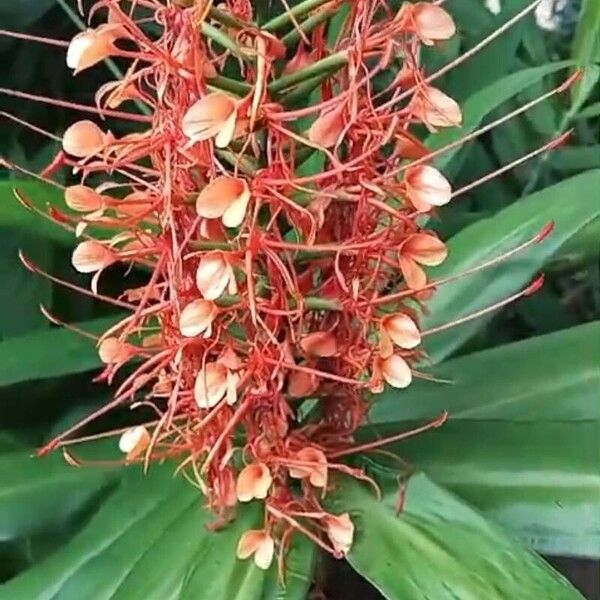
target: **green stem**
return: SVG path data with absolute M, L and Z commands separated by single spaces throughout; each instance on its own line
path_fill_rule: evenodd
M 279 16 L 272 19 L 263 25 L 262 29 L 271 33 L 287 26 L 292 21 L 291 16 L 297 19 L 303 16 L 312 10 L 321 6 L 330 1 L 331 0 L 305 0 L 290 10 Z
M 203 35 L 215 42 L 224 48 L 229 50 L 246 62 L 253 62 L 251 57 L 241 50 L 237 43 L 224 33 L 215 27 L 205 22 L 201 26 L 201 30 Z
M 307 34 L 311 32 L 319 25 L 327 20 L 336 13 L 332 10 L 323 10 L 311 16 L 302 22 L 299 29 L 304 33 Z M 297 27 L 295 28 L 282 38 L 282 41 L 287 48 L 292 47 L 300 41 L 300 33 Z
M 209 87 L 230 92 L 240 96 L 245 96 L 251 91 L 252 87 L 246 83 L 219 75 L 209 80 Z
M 317 297 L 306 297 L 304 300 L 304 304 L 307 309 L 313 311 L 338 311 L 342 308 L 340 304 L 333 300 L 328 300 Z M 215 301 L 217 305 L 224 307 L 233 306 L 241 301 L 240 295 L 223 295 Z M 292 309 L 296 308 L 296 303 L 294 299 L 289 299 L 289 304 Z
M 254 25 L 251 23 L 247 23 L 226 12 L 214 7 L 211 7 L 208 14 L 211 18 L 220 23 L 229 27 L 240 29 L 245 29 Z
M 337 53 L 316 62 L 309 66 L 289 74 L 283 76 L 275 80 L 268 85 L 269 92 L 277 93 L 294 85 L 315 77 L 325 72 L 330 72 L 343 66 L 348 63 L 348 54 L 345 50 Z
M 298 101 L 303 99 L 307 100 L 314 89 L 318 88 L 318 85 L 331 76 L 335 69 L 325 72 L 312 78 L 301 84 L 292 91 L 284 95 L 280 100 L 281 104 L 285 106 L 293 105 Z

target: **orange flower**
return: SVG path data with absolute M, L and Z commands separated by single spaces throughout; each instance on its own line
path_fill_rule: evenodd
M 377 360 L 376 366 L 376 370 L 380 372 L 386 382 L 394 388 L 403 389 L 409 386 L 412 381 L 412 374 L 409 366 L 403 358 L 397 355 L 393 354 L 385 358 L 381 357 Z
M 141 455 L 149 446 L 151 439 L 150 435 L 145 426 L 136 426 L 130 428 L 122 434 L 119 440 L 119 447 L 120 451 L 126 454 L 126 460 L 130 461 Z
M 239 541 L 237 549 L 237 558 L 244 560 L 253 555 L 255 563 L 261 570 L 267 570 L 270 566 L 272 562 L 274 554 L 274 539 L 264 530 L 249 530 L 242 535 Z
M 451 98 L 438 89 L 431 86 L 424 85 L 416 92 L 407 108 L 416 118 L 420 120 L 428 127 L 434 130 L 438 127 L 448 127 L 459 126 L 462 122 L 462 114 L 459 105 Z
M 302 465 L 293 465 L 289 467 L 289 473 L 292 478 L 301 479 L 308 478 L 311 484 L 316 487 L 324 488 L 327 483 L 327 460 L 325 455 L 321 450 L 311 447 L 306 447 L 296 453 L 295 460 L 308 464 Z
M 381 322 L 380 333 L 380 353 L 385 358 L 389 357 L 393 352 L 393 344 L 405 349 L 411 349 L 420 344 L 421 340 L 420 333 L 416 324 L 409 316 L 403 313 L 398 313 L 384 317 Z
M 311 356 L 324 358 L 327 357 L 331 357 L 337 354 L 338 350 L 336 337 L 330 332 L 322 332 L 318 331 L 306 335 L 300 342 L 301 349 L 307 354 Z
M 220 92 L 214 92 L 199 100 L 190 107 L 183 117 L 182 126 L 183 132 L 189 139 L 191 144 L 215 138 L 215 145 L 221 149 L 229 145 L 235 134 L 237 117 L 237 101 L 227 94 Z
M 221 218 L 224 225 L 228 227 L 237 227 L 243 222 L 250 198 L 250 191 L 247 182 L 241 178 L 225 176 L 219 176 L 206 186 L 199 195 L 196 204 L 196 209 L 199 216 L 210 219 Z
M 64 133 L 62 143 L 63 149 L 66 153 L 78 158 L 87 158 L 99 153 L 106 145 L 109 138 L 96 124 L 88 120 L 83 120 L 75 123 L 68 128 Z
M 227 288 L 230 294 L 235 294 L 237 290 L 235 275 L 232 268 L 225 255 L 219 251 L 215 251 L 205 254 L 201 260 L 196 275 L 196 283 L 199 290 L 205 299 L 210 300 L 214 300 L 220 297 Z
M 102 211 L 104 207 L 104 198 L 94 190 L 84 185 L 75 185 L 65 188 L 65 201 L 68 207 L 77 212 L 86 213 L 92 213 L 98 211 Z
M 420 265 L 432 266 L 436 266 L 442 263 L 447 256 L 447 249 L 443 242 L 434 236 L 426 233 L 416 233 L 408 237 L 400 246 L 398 250 L 399 256 L 399 263 L 402 273 L 409 288 L 417 290 L 423 288 L 427 282 L 426 274 Z
M 335 550 L 345 557 L 349 552 L 353 542 L 354 532 L 354 525 L 351 520 L 348 513 L 344 513 L 340 515 L 327 514 L 323 519 L 327 534 Z
M 338 140 L 344 128 L 344 119 L 343 115 L 344 109 L 344 105 L 325 111 L 317 118 L 308 131 L 308 136 L 309 140 L 326 148 L 334 146 Z
M 188 337 L 196 337 L 204 332 L 204 337 L 210 337 L 212 332 L 211 325 L 218 312 L 216 305 L 210 300 L 199 299 L 192 302 L 185 307 L 181 313 L 179 323 L 179 329 L 183 336 Z
M 255 498 L 258 499 L 265 499 L 272 484 L 272 477 L 269 469 L 264 463 L 255 463 L 246 466 L 240 473 L 237 480 L 236 492 L 239 502 L 248 502 Z
M 74 70 L 74 75 L 108 58 L 115 53 L 116 49 L 114 43 L 123 32 L 121 27 L 108 24 L 99 26 L 97 29 L 89 29 L 78 34 L 71 41 L 67 50 L 66 62 L 68 67 Z
M 404 182 L 406 187 L 406 193 L 410 201 L 418 212 L 428 212 L 434 206 L 441 206 L 446 204 L 451 200 L 452 192 L 450 184 L 444 176 L 436 168 L 426 165 L 418 165 L 407 169 Z
M 424 45 L 432 46 L 435 42 L 450 39 L 456 32 L 456 28 L 452 18 L 445 10 L 438 6 L 424 2 L 420 2 L 411 6 L 408 10 L 412 19 L 413 27 L 416 34 Z
M 310 396 L 318 389 L 319 381 L 316 375 L 300 371 L 293 371 L 288 378 L 288 385 L 287 389 L 290 396 L 294 398 L 304 398 Z
M 81 273 L 93 273 L 98 272 L 106 268 L 116 262 L 118 258 L 114 251 L 101 243 L 93 240 L 88 240 L 79 244 L 74 251 L 72 257 L 72 264 L 77 271 Z
M 228 404 L 234 404 L 237 399 L 237 385 L 239 381 L 239 376 L 229 370 L 226 366 L 219 362 L 209 362 L 199 372 L 196 378 L 194 390 L 194 397 L 199 408 L 206 409 L 214 407 L 225 398 Z

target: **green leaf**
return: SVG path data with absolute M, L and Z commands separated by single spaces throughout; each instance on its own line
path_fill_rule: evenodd
M 503 525 L 542 553 L 595 557 L 600 556 L 600 474 L 597 464 L 597 449 L 600 444 L 600 408 L 597 399 L 600 382 L 600 321 L 452 360 L 434 368 L 434 375 L 453 381 L 450 385 L 417 382 L 404 392 L 386 392 L 375 404 L 370 414 L 378 436 L 391 435 L 438 416 L 444 409 L 449 412 L 451 420 L 440 429 L 390 447 L 402 457 Z
M 553 168 L 563 172 L 574 171 L 580 171 L 600 168 L 600 145 L 594 145 L 590 146 L 572 146 L 558 149 L 551 154 L 549 159 L 549 163 Z
M 536 235 L 552 220 L 555 224 L 554 231 L 547 239 L 497 266 L 442 286 L 427 305 L 431 314 L 423 319 L 423 328 L 428 329 L 458 319 L 504 299 L 528 284 L 550 258 L 567 242 L 596 217 L 600 214 L 600 204 L 591 201 L 600 185 L 600 170 L 594 170 L 574 177 L 535 193 L 517 202 L 490 218 L 482 220 L 466 228 L 448 241 L 449 257 L 442 266 L 430 270 L 430 278 L 435 279 L 457 274 L 502 254 Z M 433 336 L 425 344 L 433 362 L 439 362 L 453 353 L 484 326 L 493 315 L 490 314 Z
M 0 184 L 0 226 L 9 228 L 19 231 L 30 233 L 64 244 L 73 246 L 75 242 L 74 235 L 57 225 L 28 210 L 20 204 L 14 195 L 14 190 L 17 189 L 32 205 L 45 212 L 45 206 L 49 204 L 60 207 L 64 205 L 63 192 L 59 189 L 48 184 L 33 180 L 2 180 Z
M 17 3 L 10 2 L 4 3 L 0 6 L 0 22 L 7 24 L 14 30 L 19 30 L 29 25 L 42 16 L 55 5 L 54 0 L 21 0 Z
M 563 69 L 571 65 L 572 61 L 562 61 L 537 67 L 525 69 L 498 79 L 484 88 L 477 91 L 465 101 L 462 108 L 463 112 L 463 125 L 459 128 L 450 128 L 431 135 L 426 145 L 433 150 L 437 149 L 456 141 L 477 129 L 484 119 L 488 115 L 508 100 L 548 75 Z M 454 165 L 455 159 L 463 147 L 460 146 L 443 154 L 435 161 L 437 166 L 445 171 L 450 176 L 456 173 L 458 165 Z
M 0 542 L 33 535 L 54 528 L 59 527 L 75 514 L 82 510 L 92 499 L 114 482 L 115 474 L 105 470 L 68 468 L 59 454 L 37 459 L 31 452 L 26 452 L 21 449 L 14 449 L 0 454 Z
M 81 337 L 65 329 L 54 328 L 2 341 L 0 345 L 0 387 L 27 381 L 44 379 L 84 372 L 99 367 L 101 363 L 96 349 L 92 341 Z M 81 329 L 97 335 L 102 334 L 117 321 L 117 317 L 108 317 L 77 324 Z
M 42 600 L 59 597 L 63 600 L 79 600 L 83 598 L 139 599 L 150 600 L 205 598 L 213 600 L 304 600 L 310 583 L 314 548 L 306 538 L 295 537 L 287 559 L 287 577 L 285 590 L 278 585 L 276 565 L 266 572 L 257 568 L 251 560 L 239 561 L 236 557 L 236 546 L 241 535 L 245 530 L 262 527 L 263 519 L 259 503 L 241 507 L 234 522 L 216 532 L 208 531 L 206 527 L 215 518 L 203 508 L 203 497 L 189 482 L 173 477 L 173 464 L 153 467 L 148 476 L 143 476 L 138 468 L 123 470 L 121 484 L 89 522 L 69 543 L 52 554 L 49 558 L 27 570 L 0 588 L 0 599 L 24 598 Z
M 583 4 L 572 48 L 572 52 L 573 58 L 577 61 L 580 66 L 585 66 L 595 62 L 600 61 L 600 4 L 595 0 L 583 0 Z
M 335 512 L 349 511 L 357 529 L 356 539 L 348 558 L 353 567 L 390 600 L 506 600 L 510 599 L 529 600 L 573 600 L 582 598 L 574 588 L 539 557 L 509 538 L 495 525 L 487 521 L 467 505 L 430 481 L 426 476 L 419 473 L 408 480 L 403 511 L 397 517 L 398 483 L 390 477 L 383 482 L 384 500 L 379 502 L 368 487 L 347 478 L 339 487 L 332 502 Z

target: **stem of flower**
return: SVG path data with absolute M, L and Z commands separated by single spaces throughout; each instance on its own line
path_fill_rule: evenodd
M 296 18 L 301 17 L 313 10 L 329 2 L 331 0 L 305 0 L 293 8 L 281 15 L 272 19 L 263 25 L 262 29 L 272 33 L 287 26 L 292 21 L 292 17 Z

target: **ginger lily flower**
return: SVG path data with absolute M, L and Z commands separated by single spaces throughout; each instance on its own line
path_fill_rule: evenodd
M 409 104 L 407 108 L 413 115 L 413 116 L 421 121 L 429 128 L 433 130 L 439 127 L 450 127 L 459 126 L 462 122 L 462 113 L 460 108 L 456 101 L 451 98 L 437 88 L 425 85 L 419 89 Z
M 307 463 L 305 464 L 292 464 L 289 468 L 289 473 L 292 478 L 301 479 L 308 478 L 311 484 L 316 487 L 324 488 L 327 483 L 327 459 L 325 455 L 321 450 L 311 447 L 306 447 L 297 452 L 294 458 L 300 463 Z
M 272 484 L 272 477 L 269 469 L 264 463 L 254 463 L 246 466 L 240 473 L 237 480 L 236 492 L 239 502 L 248 502 L 255 498 L 258 499 L 265 499 Z
M 433 206 L 442 206 L 446 204 L 451 200 L 452 192 L 450 184 L 444 176 L 436 169 L 428 165 L 418 165 L 407 170 L 404 182 L 406 189 L 406 195 L 417 211 L 422 212 L 428 212 Z
M 250 192 L 247 182 L 243 179 L 235 177 L 219 176 L 210 183 L 200 192 L 196 204 L 196 209 L 199 216 L 210 219 L 221 218 L 224 225 L 228 227 L 238 227 L 244 220 L 250 197 Z
M 409 366 L 403 358 L 397 355 L 393 354 L 385 358 L 380 357 L 377 361 L 376 368 L 381 374 L 384 380 L 391 386 L 398 389 L 403 389 L 409 386 L 412 381 L 412 374 Z
M 104 364 L 122 364 L 131 358 L 134 353 L 134 348 L 127 343 L 111 336 L 101 341 L 98 348 L 99 357 Z
M 343 556 L 348 554 L 352 545 L 354 536 L 354 526 L 348 513 L 344 513 L 340 515 L 327 514 L 323 519 L 327 534 L 335 550 Z
M 133 460 L 142 454 L 148 447 L 152 438 L 145 426 L 136 426 L 131 428 L 130 428 L 122 434 L 119 440 L 119 450 L 125 454 L 128 461 Z
M 206 338 L 211 336 L 211 325 L 218 312 L 216 305 L 210 300 L 199 299 L 192 302 L 185 307 L 180 315 L 179 328 L 183 336 L 188 337 L 195 337 L 204 333 Z
M 305 398 L 312 395 L 318 389 L 319 383 L 317 376 L 312 373 L 308 373 L 300 371 L 293 371 L 289 376 L 287 390 L 289 395 L 294 398 Z
M 233 404 L 237 399 L 237 394 L 236 390 L 239 377 L 237 374 L 233 373 L 224 365 L 220 362 L 210 362 L 200 369 L 196 378 L 194 390 L 194 398 L 199 408 L 208 409 L 215 406 L 225 398 L 228 404 Z
M 72 257 L 72 264 L 77 271 L 81 273 L 94 273 L 103 270 L 117 261 L 118 257 L 114 251 L 101 243 L 93 240 L 88 240 L 79 244 L 74 251 Z
M 393 344 L 405 349 L 412 349 L 419 345 L 421 341 L 421 335 L 415 322 L 407 315 L 403 313 L 397 313 L 383 318 L 381 322 L 380 333 L 380 353 L 385 358 L 389 357 L 393 352 Z
M 77 212 L 86 213 L 94 213 L 98 211 L 102 211 L 104 207 L 104 198 L 94 190 L 84 185 L 75 185 L 65 188 L 65 201 L 68 207 Z
M 334 146 L 337 142 L 344 128 L 344 105 L 324 112 L 317 118 L 308 131 L 308 136 L 309 140 L 326 148 Z
M 408 237 L 400 246 L 398 250 L 400 268 L 407 284 L 409 288 L 417 290 L 423 288 L 427 282 L 426 274 L 420 265 L 432 266 L 436 266 L 442 263 L 447 257 L 447 249 L 443 242 L 432 235 L 424 233 L 416 233 Z
M 223 253 L 218 251 L 208 253 L 202 257 L 196 275 L 196 283 L 199 290 L 205 299 L 210 300 L 214 300 L 220 297 L 227 288 L 230 294 L 236 293 L 237 288 L 235 279 L 235 275 L 232 267 Z
M 242 535 L 239 541 L 237 549 L 237 557 L 243 560 L 248 558 L 253 555 L 255 564 L 262 570 L 267 570 L 270 566 L 272 562 L 274 554 L 274 539 L 264 530 L 249 530 Z
M 125 32 L 121 27 L 110 24 L 106 24 L 94 29 L 89 29 L 78 34 L 71 41 L 67 50 L 66 62 L 68 67 L 74 70 L 74 75 L 108 58 L 115 53 L 117 49 L 113 43 Z
M 303 351 L 310 356 L 323 358 L 335 356 L 338 351 L 336 336 L 330 332 L 314 332 L 304 337 L 300 342 L 300 346 Z
M 183 117 L 182 126 L 183 131 L 192 144 L 214 138 L 216 147 L 223 148 L 229 145 L 235 134 L 237 115 L 237 101 L 226 93 L 216 92 L 210 94 L 199 100 L 190 107 Z
M 427 2 L 419 2 L 407 8 L 407 12 L 410 17 L 414 31 L 424 45 L 431 46 L 438 41 L 448 40 L 456 34 L 456 27 L 452 18 L 445 10 L 440 7 Z

